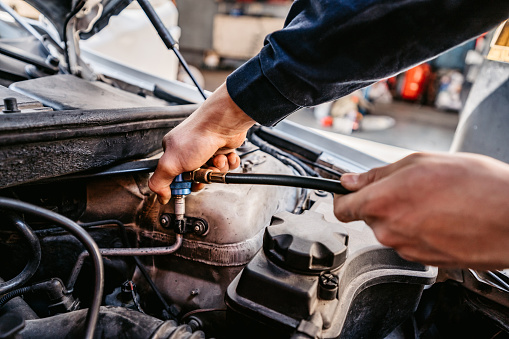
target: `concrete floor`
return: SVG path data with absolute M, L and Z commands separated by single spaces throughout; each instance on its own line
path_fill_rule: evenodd
M 388 116 L 395 119 L 395 125 L 384 130 L 366 131 L 361 130 L 353 132 L 350 136 L 418 151 L 448 151 L 453 139 L 454 134 L 459 118 L 458 113 L 443 112 L 428 106 L 422 106 L 404 102 L 395 102 L 388 104 L 376 104 L 371 116 Z M 288 119 L 309 127 L 335 132 L 333 128 L 321 126 L 315 118 L 312 109 L 303 109 L 291 115 Z M 220 71 L 202 70 L 205 80 L 205 89 L 212 91 L 224 82 L 230 71 Z
M 457 113 L 442 112 L 430 107 L 395 101 L 389 104 L 376 104 L 372 114 L 366 116 L 366 120 L 378 116 L 388 116 L 394 118 L 395 125 L 384 130 L 366 131 L 361 129 L 352 133 L 351 136 L 390 145 L 418 151 L 448 151 L 452 141 L 459 117 Z M 309 127 L 335 132 L 333 128 L 329 127 L 322 127 L 314 117 L 312 110 L 308 109 L 303 109 L 291 115 L 288 119 Z

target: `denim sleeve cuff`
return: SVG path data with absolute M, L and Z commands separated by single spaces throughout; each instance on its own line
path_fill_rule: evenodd
M 251 59 L 230 75 L 227 79 L 226 83 L 228 92 L 233 101 L 248 115 L 254 120 L 259 123 L 266 126 L 272 126 L 276 124 L 287 116 L 301 107 L 286 99 L 264 75 L 261 66 L 259 57 L 258 55 Z

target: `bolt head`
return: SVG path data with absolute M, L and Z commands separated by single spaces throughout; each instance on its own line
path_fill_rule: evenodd
M 199 235 L 203 235 L 206 233 L 207 229 L 207 228 L 203 221 L 197 220 L 193 222 L 193 230 L 195 234 Z
M 163 214 L 162 216 L 161 214 L 159 221 L 161 226 L 165 228 L 169 228 L 171 225 L 171 217 L 169 215 L 165 214 Z

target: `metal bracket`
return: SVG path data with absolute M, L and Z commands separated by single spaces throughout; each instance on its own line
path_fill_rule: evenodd
M 207 221 L 201 218 L 192 217 L 186 216 L 184 225 L 183 230 L 179 230 L 178 233 L 184 234 L 188 233 L 192 233 L 196 235 L 203 236 L 207 234 L 209 229 Z M 159 220 L 160 224 L 163 228 L 170 229 L 174 225 L 174 221 L 176 217 L 174 213 L 165 213 L 160 216 Z

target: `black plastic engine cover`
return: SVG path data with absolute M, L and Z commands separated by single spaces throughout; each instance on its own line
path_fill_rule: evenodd
M 109 165 L 124 160 L 144 157 L 161 149 L 161 140 L 166 133 L 181 122 L 196 109 L 196 105 L 168 106 L 154 98 L 146 98 L 97 82 L 89 82 L 70 75 L 58 75 L 15 83 L 10 90 L 4 89 L 0 92 L 4 97 L 18 97 L 21 113 L 0 113 L 0 188 L 8 187 Z
M 85 110 L 32 113 L 4 114 L 0 116 L 0 187 L 2 188 L 46 178 L 59 176 L 108 165 L 120 161 L 145 156 L 161 148 L 161 140 L 166 133 L 178 124 L 194 110 L 194 106 L 178 107 L 142 108 L 83 111 Z
M 342 224 L 330 217 L 324 219 L 323 215 L 308 210 L 303 215 L 294 215 L 287 212 L 276 214 L 264 237 L 264 251 L 260 251 L 228 287 L 226 298 L 229 325 L 242 332 L 245 338 L 288 338 L 299 332 L 299 337 L 341 338 L 381 338 L 387 335 L 415 310 L 424 286 L 434 282 L 437 272 L 435 268 L 404 260 L 393 250 L 380 245 L 367 225 L 360 223 L 350 229 L 348 224 Z M 290 240 L 299 242 L 298 255 L 301 259 L 305 257 L 300 249 L 320 249 L 310 251 L 321 258 L 320 263 L 327 262 L 331 265 L 323 265 L 322 275 L 317 275 L 316 270 L 296 272 L 293 263 L 289 266 L 284 262 L 285 250 L 289 249 Z M 347 239 L 346 262 L 339 245 Z M 274 237 L 266 234 L 271 234 L 281 238 L 279 244 L 275 244 Z M 327 205 L 322 210 L 333 211 L 332 206 Z M 308 241 L 302 239 L 306 233 L 310 235 Z M 272 253 L 276 246 L 281 255 Z M 307 256 L 309 262 L 313 262 L 312 256 Z M 280 226 L 285 224 L 283 233 Z M 302 232 L 306 227 L 310 232 Z M 314 209 L 321 208 L 315 204 Z M 344 261 L 343 266 L 337 265 Z

